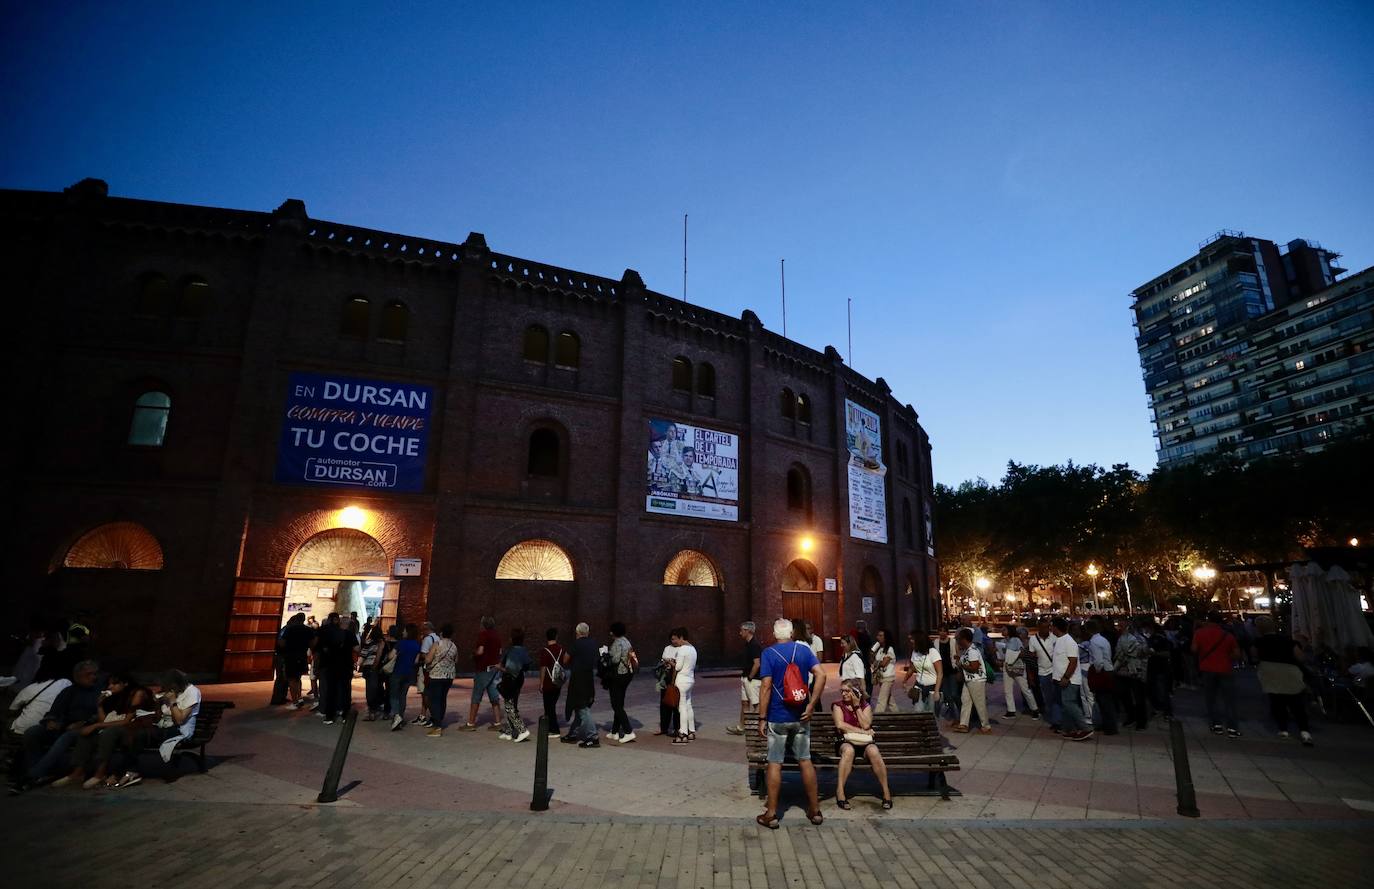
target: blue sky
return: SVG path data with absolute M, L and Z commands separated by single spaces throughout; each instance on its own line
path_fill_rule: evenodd
M 787 258 L 788 334 L 806 345 L 846 350 L 845 298 L 854 298 L 854 366 L 915 405 L 933 441 L 936 480 L 999 479 L 1006 461 L 1155 464 L 1130 320 L 1128 291 L 1190 255 L 1215 230 L 1228 227 L 1280 241 L 1306 236 L 1343 252 L 1352 270 L 1374 262 L 1374 3 L 1164 3 L 1140 4 L 677 4 L 392 5 L 398 12 L 355 4 L 176 4 L 8 4 L 0 64 L 5 131 L 0 186 L 57 190 L 87 175 L 107 179 L 114 195 L 265 210 L 292 196 L 304 199 L 312 216 L 451 241 L 482 230 L 495 250 L 612 277 L 633 266 L 655 290 L 680 293 L 682 213 L 691 214 L 690 300 L 735 316 L 750 306 L 771 329 L 781 329 L 777 260 Z

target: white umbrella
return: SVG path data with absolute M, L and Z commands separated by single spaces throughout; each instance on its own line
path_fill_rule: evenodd
M 1374 637 L 1360 609 L 1358 592 L 1351 587 L 1349 575 L 1337 565 L 1326 572 L 1315 562 L 1290 566 L 1289 574 L 1293 605 L 1292 612 L 1294 633 L 1306 633 L 1315 645 L 1326 644 L 1340 654 L 1350 647 L 1374 646 Z

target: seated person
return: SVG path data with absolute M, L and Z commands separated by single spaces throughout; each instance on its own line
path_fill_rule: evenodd
M 53 783 L 54 787 L 80 783 L 86 790 L 100 785 L 117 786 L 118 775 L 108 775 L 110 764 L 128 729 L 140 718 L 148 722 L 157 714 L 151 692 L 136 683 L 127 673 L 117 673 L 110 676 L 105 694 L 98 707 L 95 721 L 79 729 L 72 756 L 73 768 L 71 773 Z M 87 770 L 92 770 L 91 776 L 87 779 Z
M 843 680 L 840 699 L 832 705 L 832 715 L 837 736 L 837 756 L 839 760 L 836 796 L 838 808 L 848 810 L 853 808 L 846 798 L 845 787 L 856 757 L 862 756 L 870 765 L 881 786 L 883 809 L 890 810 L 893 806 L 885 765 L 874 739 L 872 728 L 873 713 L 861 677 Z
M 49 709 L 38 723 L 27 728 L 23 734 L 24 759 L 22 769 L 11 786 L 11 793 L 21 793 L 44 780 L 61 764 L 65 763 L 66 754 L 75 743 L 80 729 L 94 720 L 101 693 L 97 686 L 98 666 L 95 661 L 86 660 L 78 663 L 74 669 L 72 683 L 57 695 Z
M 161 691 L 155 700 L 159 705 L 160 715 L 154 726 L 141 727 L 136 724 L 127 734 L 128 747 L 132 754 L 151 746 L 156 746 L 164 763 L 169 763 L 178 743 L 194 734 L 201 698 L 201 691 L 190 682 L 185 673 L 179 670 L 172 670 L 164 674 Z M 130 769 L 121 777 L 116 786 L 127 787 L 141 782 L 141 775 Z

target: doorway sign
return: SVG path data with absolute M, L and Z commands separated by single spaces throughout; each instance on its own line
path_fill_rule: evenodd
M 862 597 L 862 612 L 865 614 L 871 614 L 874 610 L 874 597 Z
M 421 575 L 422 560 L 419 558 L 396 558 L 393 564 L 393 576 L 400 577 L 413 576 L 417 576 Z

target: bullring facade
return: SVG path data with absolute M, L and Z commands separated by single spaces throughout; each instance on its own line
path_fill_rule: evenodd
M 912 407 L 847 367 L 833 347 L 820 353 L 766 330 L 751 310 L 736 319 L 648 290 L 634 270 L 612 280 L 494 253 L 479 233 L 450 244 L 311 219 L 293 199 L 273 212 L 250 212 L 112 198 L 101 181 L 86 180 L 60 193 L 3 191 L 15 355 L 18 478 L 20 576 L 7 587 L 7 612 L 17 617 L 75 616 L 95 629 L 99 651 L 145 670 L 170 665 L 227 679 L 268 676 L 277 628 L 294 611 L 355 610 L 408 621 L 427 617 L 474 629 L 482 614 L 495 614 L 501 629 L 591 624 L 598 635 L 617 619 L 650 651 L 677 625 L 688 626 L 704 660 L 732 660 L 739 621 L 805 616 L 827 638 L 863 619 L 898 632 L 929 625 L 936 611 L 936 569 L 930 523 L 930 445 Z

